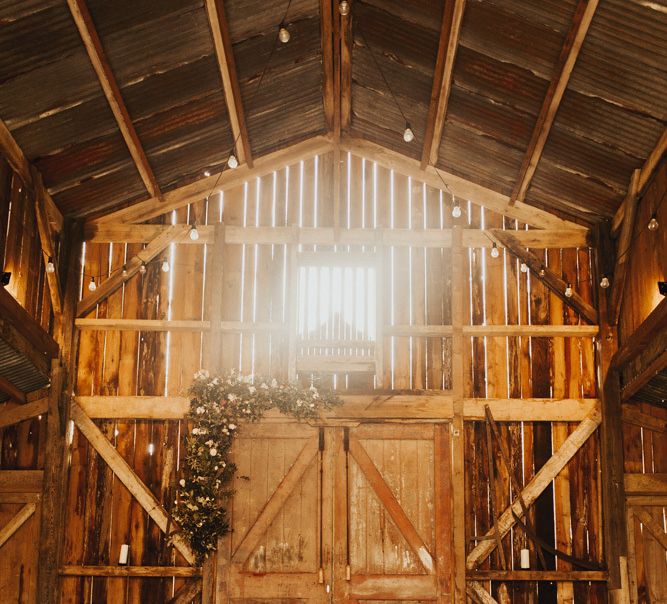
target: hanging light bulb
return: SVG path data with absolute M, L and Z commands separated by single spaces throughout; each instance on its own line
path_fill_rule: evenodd
M 93 292 L 95 291 L 97 287 L 95 282 L 95 278 L 91 276 L 91 280 L 88 286 L 88 290 L 91 292 Z
M 143 275 L 144 274 L 145 274 L 147 269 L 146 268 L 145 263 L 142 263 L 139 269 L 139 273 Z
M 238 160 L 233 152 L 229 157 L 227 163 L 228 167 L 231 169 L 236 169 L 238 166 Z
M 540 277 L 544 277 L 546 274 L 546 270 L 544 266 L 541 266 L 539 271 L 539 275 Z
M 123 265 L 121 273 L 121 275 L 124 279 L 125 278 L 128 276 L 128 273 L 126 265 Z
M 497 246 L 496 242 L 493 242 L 492 247 L 490 254 L 492 258 L 498 258 L 500 254 L 499 250 Z
M 49 256 L 48 259 L 45 269 L 47 273 L 51 274 L 55 273 L 55 266 L 53 262 L 53 260 L 51 256 Z
M 647 226 L 649 231 L 656 231 L 659 227 L 659 223 L 657 219 L 655 212 L 651 217 L 649 221 Z
M 195 241 L 199 239 L 199 233 L 195 224 L 193 224 L 191 229 L 189 233 L 189 236 L 192 241 Z
M 204 176 L 206 177 L 210 177 L 211 176 L 211 172 L 209 170 L 205 170 L 204 172 Z
M 459 203 L 458 200 L 454 200 L 452 210 L 452 215 L 454 218 L 458 218 L 462 216 L 462 211 Z
M 281 24 L 280 28 L 279 29 L 279 38 L 282 43 L 285 44 L 289 41 L 291 36 L 289 31 L 284 24 Z
M 415 137 L 413 132 L 408 122 L 406 122 L 406 126 L 403 134 L 403 138 L 406 143 L 409 143 L 413 141 Z
M 164 273 L 168 273 L 170 269 L 170 266 L 168 260 L 165 258 L 162 263 L 161 265 L 161 269 Z
M 570 298 L 573 296 L 573 291 L 572 287 L 570 283 L 568 283 L 566 288 L 564 292 L 565 297 Z
M 346 0 L 342 0 L 339 4 L 339 11 L 341 15 L 345 16 L 349 14 L 350 10 L 350 5 L 348 1 Z
M 525 262 L 521 262 L 520 269 L 521 272 L 523 273 L 527 273 L 528 271 L 528 266 Z
M 603 275 L 599 284 L 601 288 L 605 289 L 609 288 L 610 284 L 610 282 L 606 274 L 604 275 Z

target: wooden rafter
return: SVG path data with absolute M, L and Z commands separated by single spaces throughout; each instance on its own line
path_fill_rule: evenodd
M 466 0 L 448 0 L 444 6 L 440 36 L 428 117 L 425 132 L 421 163 L 421 168 L 425 169 L 427 165 L 436 165 L 445 122 L 449 97 L 453 80 L 453 70 Z
M 35 401 L 0 411 L 0 429 L 32 418 L 45 413 L 48 408 L 48 399 L 42 398 Z
M 667 129 L 665 129 L 654 148 L 643 165 L 640 171 L 639 180 L 637 184 L 637 189 L 640 196 L 654 171 L 657 167 L 661 159 L 667 151 Z M 612 233 L 617 232 L 624 220 L 625 208 L 625 202 L 618 209 L 612 221 Z
M 71 418 L 81 432 L 118 478 L 125 486 L 165 535 L 169 531 L 174 546 L 190 564 L 194 564 L 195 556 L 189 545 L 181 534 L 177 532 L 177 528 L 166 511 L 150 490 L 137 476 L 130 466 L 94 423 L 76 403 L 71 407 Z
M 153 198 L 160 198 L 161 194 L 158 184 L 128 112 L 119 87 L 108 60 L 85 0 L 67 0 L 70 11 L 77 27 L 91 62 L 132 158 L 148 192 Z
M 320 0 L 320 19 L 323 78 L 323 105 L 326 123 L 330 131 L 334 131 L 334 77 L 333 54 L 333 18 L 334 4 L 329 0 Z
M 19 403 L 26 403 L 26 393 L 21 390 L 15 386 L 12 382 L 5 378 L 0 375 L 0 392 L 8 396 L 13 400 Z
M 165 193 L 163 201 L 153 198 L 113 212 L 95 220 L 94 223 L 112 222 L 133 223 L 142 222 L 165 213 L 185 206 L 193 202 L 200 201 L 209 195 L 240 185 L 250 178 L 259 177 L 309 156 L 325 152 L 331 149 L 331 142 L 326 136 L 317 136 L 259 158 L 254 159 L 254 168 L 249 168 L 246 164 L 234 170 L 224 170 L 223 174 L 217 173 L 184 186 Z
M 430 166 L 422 171 L 420 161 L 408 157 L 367 140 L 349 137 L 341 140 L 341 148 L 378 163 L 401 174 L 415 179 L 435 188 L 445 190 L 445 182 L 453 196 L 465 200 L 539 228 L 567 229 L 572 228 L 586 231 L 585 227 L 570 221 L 562 219 L 550 213 L 520 202 L 511 205 L 509 197 L 465 179 Z
M 579 0 L 574 16 L 572 24 L 561 51 L 558 64 L 548 89 L 535 125 L 528 148 L 523 160 L 519 175 L 511 196 L 511 204 L 524 201 L 527 192 L 537 167 L 559 107 L 590 25 L 598 5 L 598 0 Z
M 79 318 L 84 315 L 122 286 L 126 281 L 139 272 L 142 265 L 148 263 L 157 256 L 173 242 L 177 242 L 188 234 L 190 227 L 186 225 L 171 225 L 167 230 L 162 232 L 154 239 L 139 253 L 125 264 L 125 274 L 119 271 L 98 286 L 96 290 L 81 300 L 77 306 L 76 314 Z
M 337 15 L 340 19 L 340 26 L 338 30 L 339 35 L 340 55 L 340 128 L 344 131 L 349 128 L 351 120 L 351 99 L 352 93 L 351 89 L 352 79 L 352 24 L 354 0 L 350 1 L 351 9 L 347 15 L 342 15 L 336 10 Z M 333 5 L 338 4 L 334 0 Z
M 492 233 L 495 240 L 517 258 L 526 264 L 534 276 L 540 280 L 556 295 L 566 304 L 578 312 L 583 319 L 592 324 L 597 324 L 598 312 L 577 293 L 573 291 L 570 297 L 564 295 L 568 284 L 552 270 L 544 265 L 542 261 L 534 254 L 521 245 L 517 238 L 509 231 L 495 228 Z
M 616 353 L 612 359 L 611 364 L 613 368 L 621 369 L 638 356 L 651 342 L 655 338 L 662 337 L 667 330 L 667 298 L 664 298 L 653 310 L 632 334 L 626 340 L 623 346 Z
M 526 506 L 530 506 L 559 473 L 598 427 L 601 420 L 600 412 L 596 409 L 578 425 L 561 446 L 527 484 L 521 493 Z M 490 529 L 485 536 L 491 538 L 481 541 L 467 556 L 466 563 L 467 569 L 473 569 L 491 554 L 495 547 L 495 542 L 492 538 L 494 529 Z M 516 522 L 515 516 L 521 517 L 522 511 L 519 500 L 515 499 L 511 505 L 501 514 L 497 521 L 498 530 L 503 537 Z
M 10 520 L 4 527 L 0 528 L 0 547 L 10 539 L 18 530 L 34 513 L 36 509 L 36 503 L 26 503 Z
M 235 148 L 240 163 L 246 163 L 249 168 L 253 168 L 253 162 L 238 78 L 230 35 L 225 12 L 224 0 L 206 0 L 206 7 L 216 52 L 217 60 L 222 80 L 223 88 L 233 136 L 235 143 Z

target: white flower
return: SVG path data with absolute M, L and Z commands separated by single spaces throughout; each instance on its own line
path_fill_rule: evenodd
M 228 393 L 227 399 L 231 402 L 233 402 L 237 400 L 237 396 L 232 393 L 230 393 L 229 395 Z
M 296 406 L 300 407 L 301 406 L 303 405 L 303 401 L 299 399 L 296 402 Z
M 214 470 L 218 470 L 218 465 L 216 465 L 215 467 L 214 465 Z
M 213 379 L 212 384 L 217 386 L 220 382 L 220 381 L 218 377 L 217 377 Z
M 266 390 L 268 389 L 268 385 L 264 382 L 263 382 L 260 387 L 261 389 Z
M 195 435 L 196 435 L 200 434 L 200 430 L 197 428 L 193 428 L 192 430 L 192 434 Z
M 317 392 L 317 388 L 313 385 L 312 384 L 309 388 L 309 391 L 312 392 Z
M 179 482 L 179 483 L 181 487 L 185 487 L 186 482 L 184 481 L 186 480 L 182 479 Z
M 217 454 L 217 449 L 215 448 L 211 448 L 209 452 L 212 457 L 215 457 Z
M 248 387 L 248 391 L 250 394 L 254 394 L 256 392 L 256 388 L 252 385 Z
M 209 440 L 205 442 L 206 445 L 210 447 L 214 444 L 214 441 L 213 440 Z
M 209 372 L 205 369 L 200 369 L 199 371 L 194 374 L 194 378 L 197 379 L 208 379 L 209 377 Z
M 228 425 L 229 430 L 235 430 L 237 426 L 234 424 L 232 423 Z
M 205 408 L 201 406 L 200 406 L 196 408 L 196 413 L 200 415 L 201 415 L 205 413 Z
M 314 403 L 312 403 L 308 406 L 311 408 L 314 408 L 315 407 Z
M 276 388 L 278 385 L 278 383 L 276 379 L 274 377 L 271 382 L 271 386 L 272 388 Z

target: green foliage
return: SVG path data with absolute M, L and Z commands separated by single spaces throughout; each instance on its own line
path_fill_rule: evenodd
M 331 391 L 318 389 L 315 385 L 305 388 L 297 383 L 282 383 L 275 380 L 241 375 L 233 371 L 225 376 L 210 376 L 206 370 L 199 370 L 189 390 L 191 400 L 188 418 L 192 428 L 187 438 L 182 478 L 179 483 L 173 516 L 193 550 L 200 560 L 216 549 L 218 539 L 230 530 L 225 503 L 232 494 L 231 483 L 237 469 L 229 459 L 231 446 L 242 422 L 257 422 L 269 409 L 275 408 L 285 415 L 301 420 L 317 419 L 322 411 L 340 403 L 340 399 Z

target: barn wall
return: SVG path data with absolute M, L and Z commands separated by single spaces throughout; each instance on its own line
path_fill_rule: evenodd
M 623 299 L 619 324 L 619 338 L 621 347 L 663 298 L 658 292 L 657 281 L 667 279 L 667 205 L 664 201 L 667 194 L 667 162 L 663 161 L 655 174 L 639 204 L 631 247 L 628 273 Z M 637 422 L 625 421 L 623 427 L 625 473 L 650 475 L 667 473 L 667 409 L 642 401 L 641 391 L 626 403 L 626 409 L 642 414 L 646 421 Z M 628 514 L 629 529 L 628 538 L 634 551 L 634 563 L 631 567 L 631 575 L 636 576 L 636 588 L 639 601 L 664 601 L 667 597 L 667 560 L 665 551 L 633 515 Z M 664 520 L 667 509 L 655 498 L 655 504 L 644 507 L 664 530 Z M 641 355 L 636 360 L 628 364 L 623 373 L 624 382 L 628 383 L 637 373 L 637 368 L 643 359 Z M 654 212 L 660 225 L 656 231 L 649 231 L 646 226 Z
M 47 333 L 51 328 L 53 317 L 35 215 L 33 194 L 4 159 L 0 156 L 0 268 L 12 273 L 9 285 L 5 288 Z M 7 543 L 0 548 L 0 594 L 11 594 L 16 602 L 33 602 L 36 596 L 37 560 L 39 536 L 39 508 L 32 516 Z M 44 468 L 44 453 L 46 438 L 46 416 L 40 416 L 0 429 L 0 470 L 40 470 Z M 0 528 L 4 526 L 25 504 L 7 502 L 7 496 L 0 492 Z M 0 414 L 18 405 L 13 401 L 0 404 Z
M 284 226 L 363 228 L 448 229 L 452 223 L 450 196 L 355 156 L 344 156 L 339 216 L 335 218 L 331 154 L 309 159 L 157 219 L 160 224 L 185 223 L 201 225 Z M 285 323 L 289 316 L 288 246 L 273 244 L 226 244 L 220 258 L 214 255 L 212 245 L 176 244 L 87 315 L 91 318 L 197 320 L 209 319 L 208 280 L 216 263 L 223 262 L 223 295 L 213 306 L 219 308 L 222 320 L 249 323 Z M 130 543 L 132 565 L 180 565 L 184 562 L 76 428 L 71 447 L 63 565 L 116 565 L 121 543 Z M 596 398 L 594 339 L 504 336 L 466 338 L 464 354 L 464 396 L 484 398 Z M 151 332 L 82 330 L 80 338 L 76 395 L 182 395 L 206 356 L 202 331 Z M 464 249 L 465 323 L 472 325 L 578 325 L 579 318 L 504 251 L 495 260 L 487 247 Z M 603 561 L 600 505 L 598 433 L 594 434 L 537 502 L 534 513 L 541 537 L 581 558 Z M 425 248 L 416 239 L 414 247 L 387 247 L 383 256 L 385 326 L 451 325 L 452 252 L 450 247 Z M 179 421 L 97 421 L 99 427 L 167 510 L 172 507 L 186 425 Z M 452 390 L 452 337 L 383 336 L 382 386 L 396 390 Z M 498 478 L 490 485 L 484 422 L 465 422 L 466 539 L 485 533 L 490 527 L 491 486 L 497 493 L 497 505 L 504 508 L 510 500 L 509 475 L 495 449 L 494 462 Z M 283 332 L 252 330 L 242 333 L 224 333 L 217 368 L 286 378 L 288 374 L 288 336 Z M 183 584 L 183 579 L 147 578 L 64 577 L 61 583 L 63 602 L 163 602 Z M 502 423 L 501 432 L 510 449 L 516 474 L 524 485 L 569 435 L 577 424 L 554 422 Z M 593 301 L 590 248 L 533 250 L 588 301 Z M 505 584 L 515 602 L 550 601 L 572 594 L 575 602 L 606 601 L 602 583 L 543 584 L 516 582 Z M 143 246 L 139 244 L 86 244 L 83 283 L 102 281 L 115 273 Z M 470 228 L 526 229 L 525 225 L 464 202 L 462 223 Z M 340 372 L 326 380 L 340 391 L 374 389 L 373 375 Z M 519 551 L 528 541 L 518 528 L 503 539 L 512 566 L 518 568 Z M 496 553 L 481 568 L 501 568 Z M 352 340 L 360 335 L 348 330 L 340 336 Z M 162 260 L 169 260 L 170 272 L 161 272 Z M 299 377 L 308 381 L 310 374 L 302 370 Z M 533 569 L 537 557 L 531 548 Z

